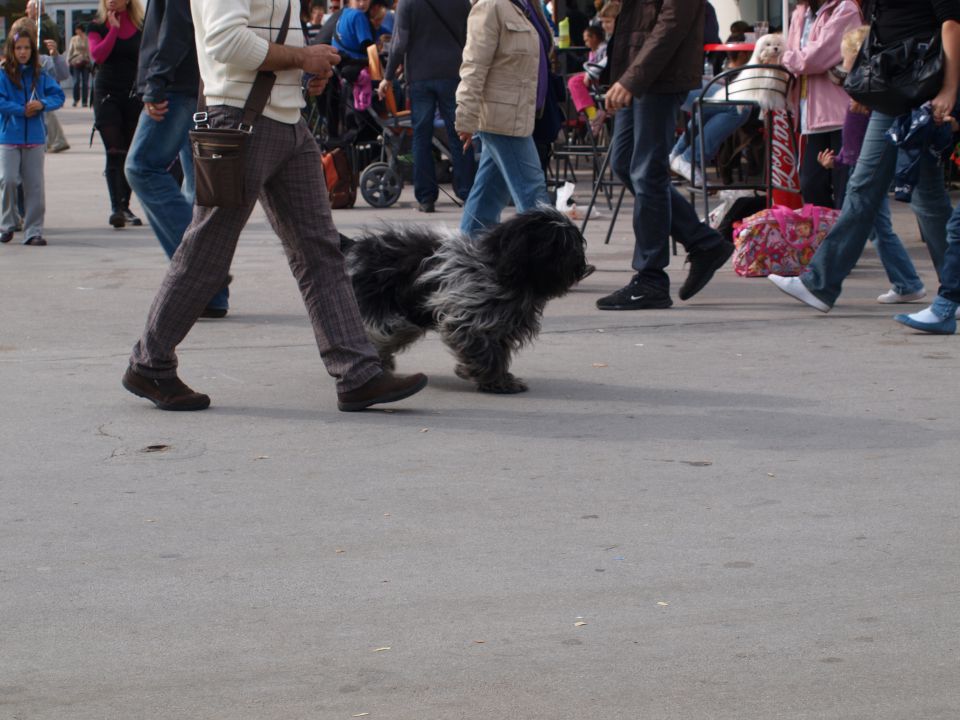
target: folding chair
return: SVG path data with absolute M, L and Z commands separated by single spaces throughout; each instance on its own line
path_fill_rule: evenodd
M 704 131 L 705 122 L 704 109 L 720 106 L 743 108 L 763 108 L 754 97 L 757 90 L 766 92 L 785 100 L 796 81 L 796 77 L 781 65 L 758 64 L 742 66 L 720 73 L 709 82 L 694 101 L 693 114 L 695 131 L 691 143 L 698 140 L 699 156 L 699 168 L 703 186 L 698 185 L 695 172 L 690 185 L 691 192 L 702 192 L 704 218 L 709 215 L 710 184 L 708 175 Z M 769 204 L 774 186 L 770 165 L 773 144 L 772 115 L 771 111 L 763 111 L 765 150 L 764 175 L 762 183 L 741 182 L 731 185 L 724 185 L 723 189 L 765 190 Z M 772 71 L 758 78 L 756 71 Z

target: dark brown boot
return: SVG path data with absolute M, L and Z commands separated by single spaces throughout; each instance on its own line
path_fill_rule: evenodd
M 178 377 L 161 379 L 150 378 L 136 373 L 133 369 L 128 367 L 122 379 L 123 387 L 133 394 L 151 401 L 160 409 L 171 411 L 189 411 L 206 409 L 210 404 L 209 396 L 194 391 L 185 384 Z
M 427 385 L 428 379 L 423 373 L 399 376 L 385 370 L 380 374 L 358 388 L 347 392 L 338 393 L 338 408 L 342 411 L 348 412 L 359 411 L 375 404 L 394 402 L 408 397 L 422 390 Z

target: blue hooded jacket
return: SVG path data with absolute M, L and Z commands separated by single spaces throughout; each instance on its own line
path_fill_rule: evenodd
M 46 130 L 42 112 L 57 110 L 63 105 L 65 99 L 64 94 L 58 83 L 43 71 L 39 71 L 39 79 L 35 81 L 33 65 L 21 66 L 21 88 L 15 86 L 5 71 L 0 70 L 0 145 L 44 145 L 46 141 Z M 25 116 L 25 106 L 32 96 L 44 104 L 44 111 L 29 118 Z
M 935 162 L 939 162 L 941 157 L 953 144 L 953 133 L 949 123 L 935 124 L 931 105 L 929 101 L 919 108 L 898 117 L 886 134 L 897 147 L 898 151 L 895 176 L 895 199 L 902 202 L 911 202 L 913 191 L 918 182 L 921 169 L 921 159 L 929 155 Z

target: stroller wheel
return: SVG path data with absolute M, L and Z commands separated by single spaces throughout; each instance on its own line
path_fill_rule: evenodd
M 375 162 L 366 167 L 361 174 L 359 184 L 361 195 L 368 204 L 377 208 L 385 208 L 391 206 L 399 199 L 402 189 L 402 179 L 397 171 L 385 162 Z

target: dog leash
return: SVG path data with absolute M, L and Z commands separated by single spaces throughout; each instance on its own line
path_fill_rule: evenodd
M 451 200 L 457 207 L 464 208 L 464 203 L 446 191 L 443 187 L 438 184 L 437 186 L 439 190 Z
M 458 208 L 462 208 L 466 214 L 468 214 L 472 220 L 484 229 L 490 229 L 487 225 L 481 221 L 472 213 L 466 210 L 464 202 L 459 201 L 459 199 L 449 193 L 441 186 L 437 184 L 438 189 L 452 201 Z
M 484 230 L 488 230 L 491 228 L 487 224 L 481 221 L 472 213 L 465 209 L 465 203 L 460 202 L 444 190 L 438 186 L 438 188 L 458 206 L 463 209 L 464 213 L 468 215 L 478 226 Z

